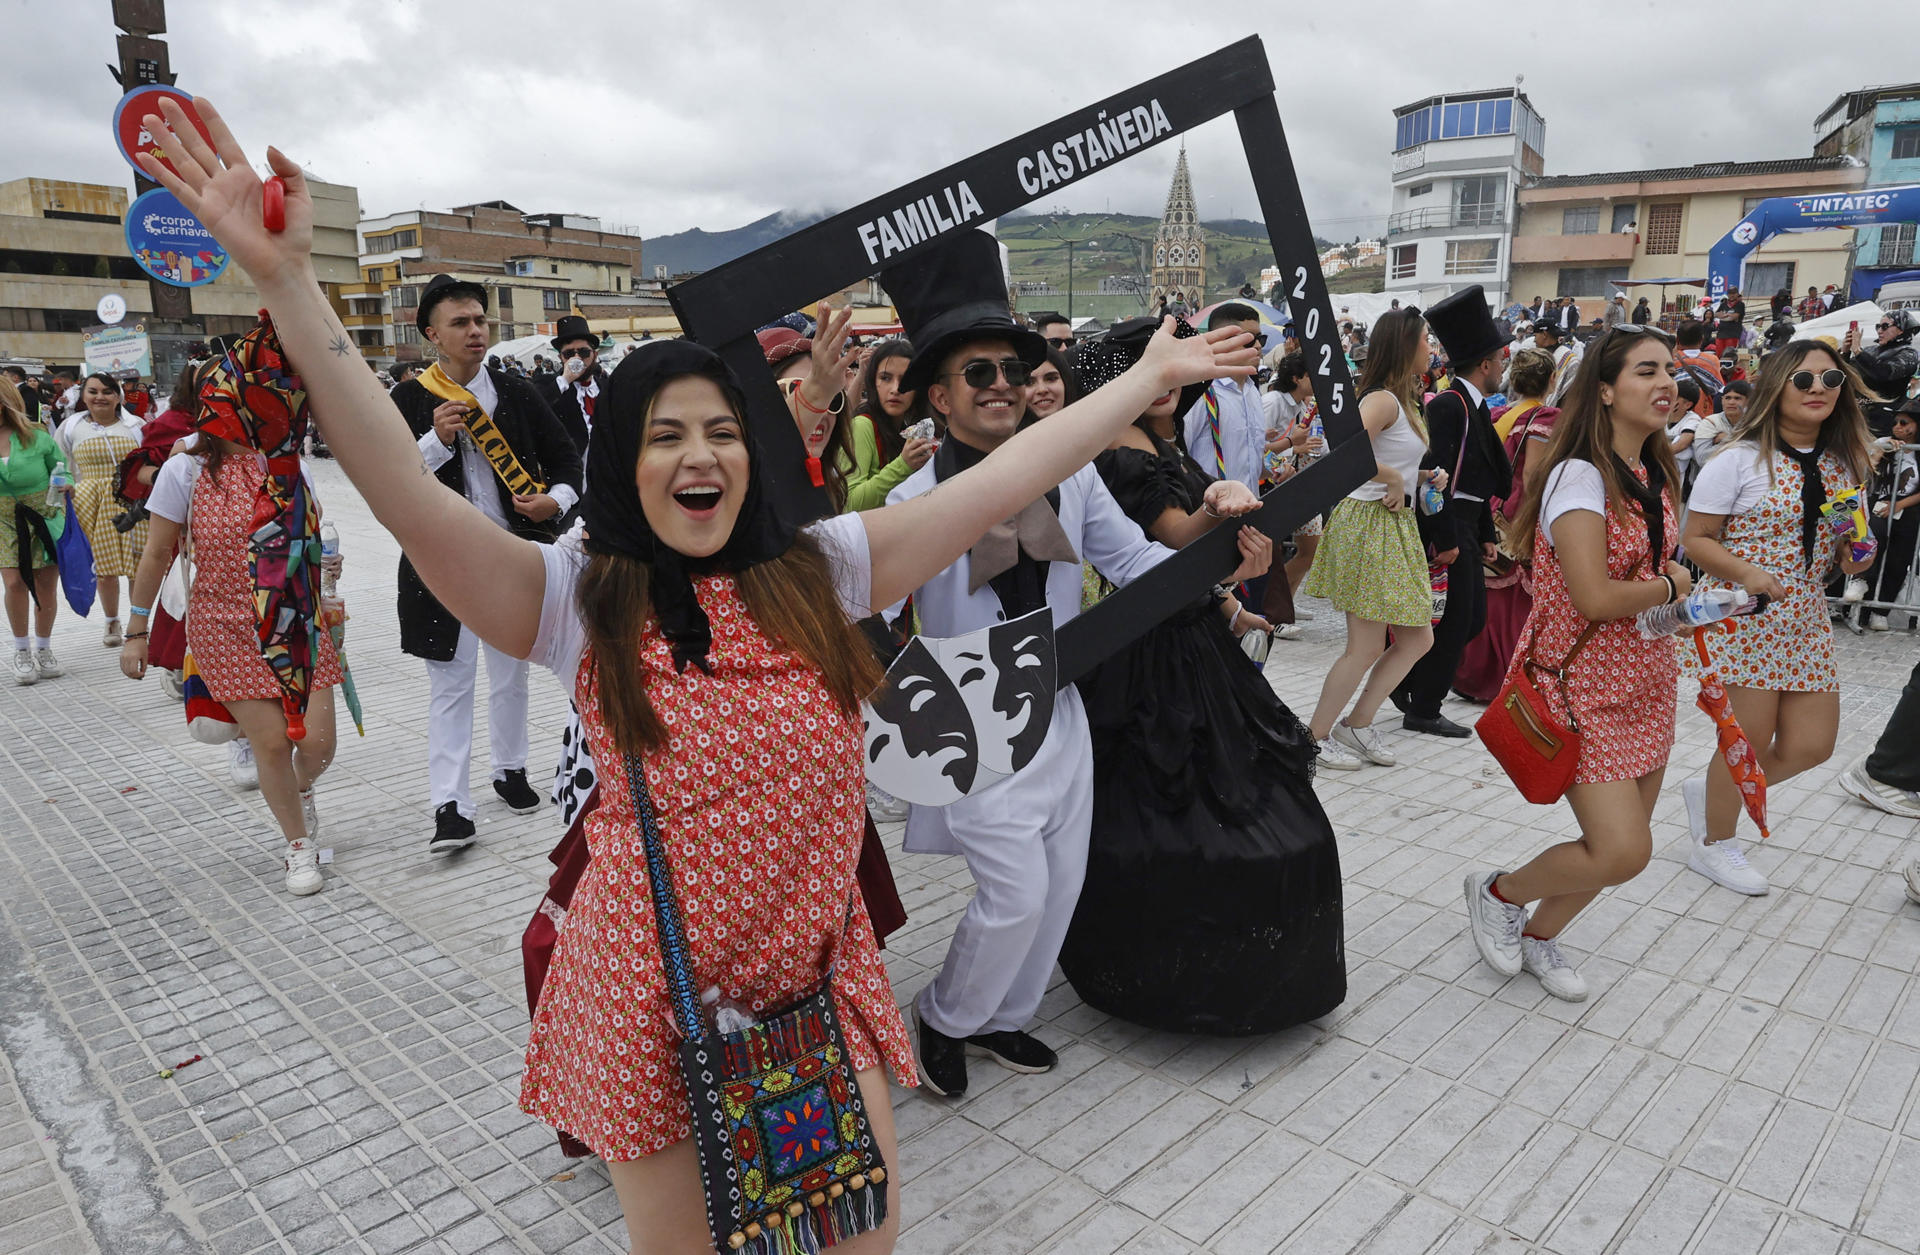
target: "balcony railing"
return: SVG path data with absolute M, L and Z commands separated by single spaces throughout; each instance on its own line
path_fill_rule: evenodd
M 1467 204 L 1452 206 L 1437 206 L 1405 211 L 1391 215 L 1388 222 L 1388 234 L 1393 235 L 1417 230 L 1459 227 L 1482 227 L 1503 225 L 1505 220 L 1504 205 Z

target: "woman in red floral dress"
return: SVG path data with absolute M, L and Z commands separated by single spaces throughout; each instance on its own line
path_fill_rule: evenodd
M 1533 562 L 1534 599 L 1508 678 L 1529 658 L 1550 670 L 1567 663 L 1565 686 L 1543 676 L 1538 682 L 1551 709 L 1565 696 L 1584 739 L 1568 800 L 1581 826 L 1580 838 L 1554 846 L 1515 871 L 1469 872 L 1464 882 L 1471 933 L 1482 958 L 1502 975 L 1532 972 L 1549 994 L 1572 1002 L 1586 999 L 1586 984 L 1557 945 L 1560 932 L 1603 888 L 1629 881 L 1647 865 L 1652 849 L 1651 819 L 1673 738 L 1678 664 L 1671 639 L 1644 640 L 1637 631 L 1637 614 L 1678 599 L 1691 590 L 1687 570 L 1669 559 L 1678 534 L 1673 503 L 1677 472 L 1664 432 L 1676 395 L 1671 346 L 1664 333 L 1640 327 L 1616 327 L 1586 353 L 1547 444 L 1528 469 L 1526 498 L 1514 520 L 1511 543 Z
M 1834 751 L 1840 719 L 1839 683 L 1825 586 L 1835 565 L 1850 576 L 1869 569 L 1873 557 L 1854 562 L 1845 540 L 1834 540 L 1819 507 L 1844 489 L 1864 483 L 1871 472 L 1870 435 L 1861 405 L 1859 379 L 1819 340 L 1797 340 L 1768 356 L 1744 420 L 1732 442 L 1699 473 L 1690 502 L 1685 539 L 1687 554 L 1707 575 L 1706 586 L 1738 586 L 1774 599 L 1768 610 L 1713 645 L 1732 708 L 1771 787 L 1825 762 Z M 1733 835 L 1741 802 L 1727 772 L 1711 770 L 1682 784 L 1690 826 L 1689 867 L 1723 886 L 1755 897 L 1769 892 L 1768 880 L 1746 861 Z
M 899 599 L 961 556 L 973 542 L 1088 462 L 1158 394 L 1205 378 L 1250 376 L 1258 360 L 1244 333 L 1225 330 L 1179 341 L 1163 329 L 1139 364 L 1095 395 L 1028 429 L 934 494 L 793 530 L 769 506 L 739 387 L 716 355 L 690 342 L 669 342 L 629 356 L 613 374 L 598 410 L 587 470 L 586 555 L 516 539 L 424 472 L 416 449 L 319 288 L 310 263 L 312 204 L 297 164 L 269 149 L 269 164 L 286 185 L 284 232 L 262 229 L 263 186 L 210 102 L 196 102 L 218 151 L 198 139 L 173 101 L 145 120 L 179 175 L 154 162 L 144 168 L 176 193 L 256 282 L 332 452 L 436 595 L 489 645 L 551 666 L 572 689 L 598 763 L 637 757 L 649 784 L 682 912 L 696 984 L 758 1013 L 815 986 L 829 964 L 863 1098 L 883 1159 L 898 1164 L 883 1062 L 904 1085 L 915 1081 L 907 1037 L 854 886 L 864 801 L 859 700 L 878 678 L 872 651 L 852 621 Z M 607 1160 L 635 1250 L 685 1252 L 711 1248 L 638 828 L 622 772 L 606 771 L 601 806 L 587 829 L 594 856 L 559 935 L 529 1046 L 522 1106 L 576 1135 Z M 848 1254 L 891 1250 L 899 1212 L 895 1171 L 885 1227 L 840 1245 Z

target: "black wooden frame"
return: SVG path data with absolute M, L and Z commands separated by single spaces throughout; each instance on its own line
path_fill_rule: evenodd
M 1221 115 L 1234 113 L 1276 261 L 1282 270 L 1281 290 L 1306 355 L 1329 444 L 1329 454 L 1267 494 L 1253 521 L 1271 537 L 1283 538 L 1374 474 L 1375 462 L 1363 429 L 1274 92 L 1269 64 L 1260 38 L 1251 37 L 903 186 L 673 287 L 668 296 L 686 335 L 717 350 L 742 380 L 777 507 L 792 518 L 815 518 L 827 512 L 826 496 L 805 475 L 803 445 L 754 336 L 757 328 L 877 272 L 951 231 L 994 219 Z M 1070 682 L 1230 573 L 1239 564 L 1233 527 L 1217 528 L 1060 629 L 1059 680 Z M 1068 155 L 1066 175 L 1041 183 L 1040 166 L 1059 166 L 1058 154 Z M 887 251 L 875 225 L 884 219 L 901 247 Z M 911 241 L 914 225 L 925 228 L 925 239 Z

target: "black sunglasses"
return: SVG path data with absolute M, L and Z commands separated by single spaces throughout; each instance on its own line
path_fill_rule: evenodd
M 586 347 L 579 347 L 561 351 L 560 357 L 564 360 L 576 357 L 590 359 L 595 356 L 594 350 Z
M 1004 359 L 998 362 L 983 360 L 970 361 L 960 372 L 948 372 L 944 377 L 961 376 L 971 388 L 985 389 L 993 387 L 997 378 L 1004 376 L 1005 382 L 1012 387 L 1022 387 L 1028 384 L 1032 369 L 1024 362 L 1017 359 Z
M 1892 328 L 1893 324 L 1886 322 L 1881 322 L 1876 325 L 1876 330 L 1887 330 Z
M 1075 342 L 1073 336 L 1066 336 L 1064 337 L 1047 337 L 1046 342 L 1049 346 L 1058 349 L 1063 349 L 1070 346 Z
M 1818 372 L 1817 376 L 1823 387 L 1829 390 L 1839 389 L 1845 378 L 1845 372 L 1837 367 Z M 1811 390 L 1817 373 L 1809 369 L 1804 369 L 1789 375 L 1789 381 L 1796 390 L 1804 392 Z

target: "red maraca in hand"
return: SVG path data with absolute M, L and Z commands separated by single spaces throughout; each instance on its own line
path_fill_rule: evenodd
M 263 182 L 263 225 L 268 232 L 279 233 L 284 230 L 286 223 L 285 201 L 286 197 L 285 182 L 278 176 L 271 176 Z

